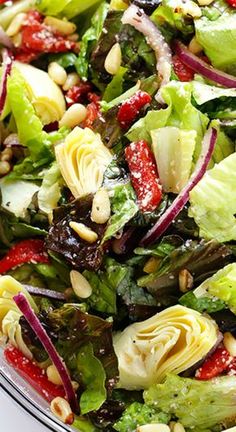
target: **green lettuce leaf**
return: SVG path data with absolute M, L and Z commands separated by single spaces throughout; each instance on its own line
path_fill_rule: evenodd
M 106 2 L 103 2 L 99 7 L 95 13 L 91 20 L 91 27 L 87 30 L 83 36 L 82 41 L 80 45 L 80 52 L 77 60 L 75 64 L 76 69 L 81 78 L 85 79 L 88 78 L 89 64 L 89 57 L 93 47 L 96 42 L 99 38 L 101 34 L 103 27 L 104 22 L 106 18 L 108 10 L 108 6 Z
M 221 310 L 226 308 L 226 305 L 224 301 L 217 299 L 213 299 L 209 297 L 196 297 L 196 295 L 192 291 L 185 294 L 179 299 L 179 303 L 184 306 L 188 307 L 202 313 L 206 312 L 207 313 L 213 313 Z
M 176 81 L 172 81 L 167 85 L 163 87 L 161 94 L 168 107 L 163 109 L 153 111 L 149 111 L 145 117 L 141 119 L 133 125 L 126 135 L 130 141 L 137 141 L 143 139 L 151 143 L 151 131 L 168 126 L 172 126 L 177 127 L 182 130 L 191 131 L 196 131 L 196 146 L 195 157 L 197 156 L 200 150 L 201 143 L 209 121 L 207 116 L 199 111 L 198 109 L 193 106 L 191 101 L 192 95 L 192 83 L 184 83 Z
M 81 377 L 82 384 L 85 388 L 80 398 L 80 409 L 82 415 L 86 414 L 91 411 L 99 409 L 106 399 L 107 395 L 105 384 L 106 379 L 106 375 L 102 364 L 96 356 L 94 355 L 92 343 L 89 343 L 80 349 L 77 355 L 77 370 Z
M 177 419 L 185 427 L 195 432 L 204 431 L 208 429 L 212 430 L 216 426 L 230 427 L 236 415 L 235 397 L 236 385 L 236 376 L 224 376 L 208 381 L 203 381 L 181 377 L 176 375 L 169 374 L 163 384 L 153 385 L 150 389 L 144 392 L 144 399 L 147 405 L 172 416 Z
M 86 0 L 86 2 L 79 2 L 76 0 L 39 0 L 37 7 L 44 15 L 48 15 L 66 17 L 70 19 L 80 14 L 101 1 L 102 0 Z
M 52 215 L 52 211 L 56 207 L 61 196 L 61 189 L 62 177 L 58 165 L 55 161 L 44 175 L 43 181 L 38 193 L 38 201 L 39 209 L 48 215 Z
M 103 95 L 103 100 L 108 103 L 119 97 L 123 92 L 123 87 L 124 77 L 128 69 L 121 66 L 118 71 L 116 75 L 115 74 L 112 80 L 107 86 Z
M 182 239 L 180 237 L 172 235 L 168 236 L 165 236 L 161 241 L 161 242 L 148 248 L 143 248 L 139 247 L 134 250 L 134 253 L 138 255 L 145 256 L 155 256 L 163 258 L 167 256 L 179 246 L 183 243 Z
M 207 239 L 215 239 L 221 242 L 233 240 L 236 240 L 236 221 L 235 217 L 236 209 L 236 191 L 235 187 L 236 175 L 236 153 L 233 153 L 216 165 L 204 175 L 202 179 L 194 188 L 190 194 L 190 203 L 189 216 L 193 217 L 200 230 L 200 236 Z
M 235 11 L 229 8 L 225 8 L 226 9 L 217 19 L 212 21 L 205 16 L 199 19 L 195 20 L 195 27 L 197 40 L 203 48 L 206 54 L 211 61 L 211 62 L 215 67 L 231 73 L 236 73 L 236 53 L 235 49 L 236 33 L 236 28 Z
M 112 237 L 128 223 L 137 213 L 139 209 L 136 203 L 136 196 L 131 184 L 127 183 L 128 184 L 121 184 L 114 188 L 114 195 L 111 200 L 112 210 L 113 214 L 110 219 L 102 242 L 108 241 L 107 240 Z
M 126 409 L 122 416 L 120 420 L 113 425 L 114 429 L 119 432 L 135 432 L 139 426 L 156 423 L 168 424 L 170 420 L 170 416 L 168 414 L 156 411 L 154 408 L 138 402 L 134 402 Z

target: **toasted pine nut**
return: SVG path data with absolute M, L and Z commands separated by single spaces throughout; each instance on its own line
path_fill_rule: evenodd
M 185 293 L 191 289 L 193 285 L 193 278 L 190 272 L 186 269 L 182 269 L 179 273 L 179 288 L 181 292 Z
M 0 157 L 1 161 L 9 161 L 11 160 L 13 156 L 13 152 L 11 148 L 5 148 L 1 153 Z
M 121 44 L 117 43 L 113 45 L 106 57 L 104 65 L 105 69 L 109 74 L 114 75 L 117 73 L 121 65 L 122 57 L 122 55 L 120 45 Z
M 74 105 L 70 106 L 63 116 L 59 123 L 59 127 L 65 126 L 71 128 L 73 128 L 81 123 L 86 119 L 87 115 L 87 111 L 86 107 L 81 104 L 72 104 Z
M 19 13 L 14 17 L 6 31 L 6 34 L 10 37 L 15 36 L 21 29 L 23 23 L 27 15 L 25 14 L 27 13 Z
M 9 173 L 11 169 L 11 167 L 8 161 L 0 161 L 0 176 L 3 176 Z
M 52 31 L 59 33 L 64 36 L 67 36 L 73 34 L 76 30 L 76 26 L 74 23 L 64 20 L 59 19 L 51 16 L 47 16 L 44 20 L 44 24 L 48 26 L 52 29 Z
M 12 41 L 15 47 L 17 48 L 21 46 L 22 42 L 22 34 L 20 33 L 18 33 L 12 37 Z
M 146 263 L 144 266 L 143 271 L 148 274 L 155 272 L 158 268 L 160 264 L 161 260 L 160 258 L 156 257 L 151 257 Z
M 207 6 L 211 4 L 211 2 L 212 4 L 214 0 L 198 0 L 199 5 L 202 6 Z
M 110 217 L 111 213 L 111 207 L 110 202 L 109 195 L 106 189 L 102 188 L 101 189 L 97 191 L 94 197 L 92 205 L 91 218 L 91 220 L 98 224 L 103 224 L 107 222 Z
M 74 415 L 69 404 L 64 398 L 60 397 L 56 397 L 51 401 L 51 405 L 50 405 L 52 413 L 58 417 L 63 423 L 68 424 L 72 424 L 74 420 Z
M 51 62 L 48 67 L 48 73 L 51 79 L 57 84 L 61 86 L 66 82 L 67 76 L 65 69 L 56 62 Z
M 183 3 L 183 5 L 182 9 L 184 13 L 184 14 L 192 16 L 194 18 L 199 18 L 202 16 L 202 12 L 200 8 L 194 1 L 190 0 L 189 0 L 185 3 Z
M 77 42 L 79 39 L 79 34 L 78 33 L 74 33 L 70 35 L 69 34 L 67 38 L 71 41 Z
M 74 222 L 70 221 L 69 225 L 79 236 L 79 237 L 87 242 L 92 244 L 93 243 L 98 239 L 98 236 L 96 232 L 95 232 L 85 225 L 81 223 Z
M 227 333 L 224 333 L 224 337 L 223 342 L 225 347 L 231 356 L 234 357 L 236 356 L 236 340 L 233 335 L 229 332 L 225 332 Z
M 185 432 L 185 428 L 184 427 L 181 423 L 177 422 L 174 424 L 172 431 L 173 429 L 173 432 Z
M 70 72 L 67 76 L 67 78 L 63 86 L 63 90 L 66 91 L 67 91 L 74 86 L 78 84 L 80 80 L 78 74 L 75 72 L 71 73 Z
M 198 43 L 196 37 L 193 37 L 189 44 L 189 51 L 193 53 L 194 54 L 199 54 L 203 50 L 202 46 Z
M 81 298 L 85 298 L 83 299 L 90 297 L 92 293 L 92 288 L 91 286 L 85 277 L 79 272 L 75 270 L 72 270 L 70 273 L 70 278 L 73 289 L 76 295 Z
M 170 430 L 169 426 L 166 425 L 161 423 L 157 423 L 155 424 L 148 424 L 141 426 L 140 426 L 135 430 L 138 432 L 170 432 Z
M 49 381 L 56 385 L 62 385 L 62 381 L 57 369 L 53 363 L 52 365 L 48 366 L 47 371 L 46 369 L 47 376 Z

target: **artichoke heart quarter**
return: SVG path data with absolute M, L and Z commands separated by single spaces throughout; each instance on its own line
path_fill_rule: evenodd
M 143 322 L 133 324 L 126 328 L 123 332 L 119 333 L 114 336 L 114 346 L 116 354 L 118 358 L 120 376 L 119 387 L 129 390 L 133 390 L 148 389 L 152 384 L 162 382 L 168 372 L 178 374 L 188 369 L 203 359 L 217 342 L 218 334 L 218 328 L 215 322 L 209 317 L 202 315 L 198 312 L 180 305 L 176 305 L 165 310 L 155 315 L 149 319 Z
M 65 99 L 63 94 L 60 88 L 50 77 L 47 72 L 41 70 L 33 66 L 16 61 L 14 64 L 15 66 L 20 72 L 24 78 L 30 101 L 34 107 L 36 113 L 39 117 L 44 125 L 48 124 L 53 123 L 60 120 L 65 112 L 66 108 Z
M 77 126 L 66 138 L 64 143 L 57 145 L 55 149 L 57 162 L 58 162 L 62 175 L 68 187 L 76 199 L 81 197 L 90 193 L 94 193 L 99 189 L 102 184 L 104 172 L 112 159 L 112 153 L 105 146 L 101 140 L 100 135 L 95 133 L 88 128 L 83 129 Z

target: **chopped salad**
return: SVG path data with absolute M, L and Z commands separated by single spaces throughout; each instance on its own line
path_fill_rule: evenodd
M 50 404 L 51 411 L 63 422 L 82 432 L 219 432 L 236 427 L 236 126 L 236 0 L 29 0 L 1 1 L 0 10 L 1 71 L 0 76 L 0 327 L 1 343 L 6 361 Z

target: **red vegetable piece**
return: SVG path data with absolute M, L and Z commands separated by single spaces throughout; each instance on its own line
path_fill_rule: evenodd
M 207 359 L 206 359 L 202 366 L 196 372 L 196 373 L 195 377 L 199 380 L 207 380 L 211 379 L 220 375 L 225 371 L 227 370 L 232 358 L 227 350 L 223 347 L 220 347 L 216 349 L 216 351 Z
M 157 169 L 154 157 L 148 145 L 145 141 L 138 141 L 130 144 L 125 150 L 125 155 L 130 171 L 132 184 L 136 192 L 139 206 L 142 211 L 150 212 L 155 210 L 159 204 L 161 200 L 162 196 L 162 188 L 159 183 Z
M 25 357 L 20 350 L 12 346 L 7 346 L 4 352 L 5 357 L 8 363 L 28 382 L 39 394 L 50 403 L 54 398 L 59 396 L 65 398 L 65 392 L 63 386 L 58 386 L 49 381 L 45 372 L 45 371 L 38 366 L 32 361 Z
M 236 0 L 226 0 L 228 4 L 232 7 L 236 8 Z
M 88 110 L 87 116 L 82 126 L 85 128 L 85 127 L 92 128 L 92 126 L 94 122 L 98 117 L 100 112 L 99 111 L 99 107 L 97 103 L 93 102 L 87 105 L 87 112 Z
M 138 115 L 143 107 L 151 102 L 151 96 L 147 93 L 140 90 L 139 90 L 130 98 L 122 103 L 119 109 L 117 116 L 119 122 L 122 128 L 126 129 L 131 125 Z
M 91 88 L 92 88 L 90 83 L 81 83 L 79 84 L 74 86 L 70 89 L 67 92 L 65 97 L 66 99 L 67 105 L 70 106 L 74 104 L 75 103 L 83 103 L 84 99 L 85 99 L 89 92 L 91 92 Z
M 191 69 L 181 61 L 178 55 L 174 55 L 173 58 L 173 65 L 174 71 L 180 81 L 185 82 L 192 81 L 194 78 L 194 71 Z
M 4 258 L 0 260 L 0 275 L 15 267 L 25 263 L 35 262 L 36 263 L 49 263 L 49 259 L 47 254 L 44 248 L 44 241 L 39 239 L 32 239 L 28 240 L 24 240 L 18 243 L 11 248 Z

